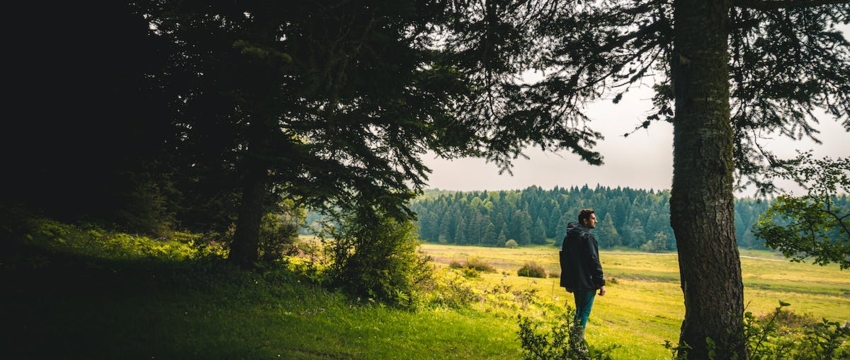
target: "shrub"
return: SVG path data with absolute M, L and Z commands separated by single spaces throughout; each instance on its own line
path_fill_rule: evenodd
M 269 264 L 281 259 L 283 255 L 288 254 L 295 249 L 294 245 L 295 241 L 298 237 L 298 223 L 286 221 L 281 216 L 269 212 L 262 220 L 260 229 L 258 247 L 259 259 L 262 263 Z
M 746 343 L 750 359 L 845 359 L 850 358 L 850 328 L 842 327 L 838 322 L 834 322 L 823 319 L 819 322 L 807 317 L 797 315 L 790 311 L 783 309 L 791 305 L 780 301 L 780 305 L 768 316 L 757 318 L 750 312 L 745 312 L 744 323 L 744 334 L 743 339 Z
M 417 286 L 431 276 L 431 268 L 428 264 L 428 258 L 417 251 L 419 245 L 414 224 L 409 220 L 398 220 L 370 206 L 364 206 L 349 213 L 338 216 L 339 228 L 330 228 L 328 234 L 322 234 L 322 239 L 326 244 L 329 259 L 328 274 L 332 286 L 342 290 L 353 297 L 372 300 L 405 308 L 412 308 L 418 303 L 417 294 Z
M 525 263 L 517 272 L 517 276 L 540 278 L 546 278 L 546 274 L 545 269 L 541 266 L 533 262 Z
M 574 314 L 574 310 L 568 306 L 566 311 L 558 317 L 556 322 L 552 324 L 549 332 L 540 329 L 542 322 L 520 315 L 517 316 L 519 325 L 518 335 L 520 339 L 524 359 L 533 359 L 537 360 L 550 359 L 575 359 L 598 360 L 612 360 L 610 353 L 619 346 L 610 346 L 600 350 L 590 346 L 585 352 L 582 347 L 577 346 L 577 337 L 572 326 Z
M 175 214 L 168 201 L 169 194 L 175 190 L 167 182 L 142 176 L 146 179 L 134 179 L 130 188 L 120 196 L 120 201 L 123 205 L 114 213 L 116 221 L 121 224 L 124 229 L 132 233 L 148 235 L 152 237 L 161 239 L 170 236 L 171 229 L 175 221 Z
M 517 247 L 518 245 L 518 243 L 513 239 L 508 239 L 504 246 L 512 249 Z
M 441 307 L 455 308 L 457 309 L 465 307 L 472 303 L 481 301 L 482 297 L 473 287 L 469 281 L 453 272 L 437 272 L 429 280 L 423 284 L 423 293 L 427 297 L 426 302 L 431 305 L 435 305 Z
M 479 272 L 474 268 L 469 267 L 465 267 L 463 268 L 462 269 L 462 273 L 465 278 L 479 278 L 480 276 Z
M 497 270 L 493 266 L 484 260 L 476 257 L 468 259 L 466 263 L 466 267 L 482 272 L 494 273 Z
M 845 359 L 850 358 L 850 328 L 844 327 L 839 323 L 823 319 L 819 322 L 809 317 L 797 315 L 783 308 L 791 305 L 780 301 L 780 305 L 769 315 L 762 317 L 756 317 L 750 312 L 746 312 L 743 319 L 744 331 L 737 339 L 746 345 L 749 360 L 792 359 L 798 360 L 807 359 Z M 664 346 L 671 351 L 672 358 L 678 360 L 687 360 L 687 354 L 679 354 L 680 350 L 688 350 L 688 345 L 675 346 L 668 340 Z M 712 348 L 710 359 L 722 359 L 726 349 L 718 348 Z M 708 337 L 707 340 L 712 347 L 717 345 Z

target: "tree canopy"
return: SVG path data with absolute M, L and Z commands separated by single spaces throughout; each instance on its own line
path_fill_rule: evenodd
M 754 229 L 754 234 L 772 248 L 780 250 L 785 256 L 795 261 L 813 259 L 814 263 L 824 265 L 831 263 L 838 263 L 842 270 L 850 268 L 850 206 L 847 202 L 847 196 L 850 191 L 850 158 L 829 159 L 812 159 L 811 153 L 802 153 L 797 159 L 802 165 L 789 171 L 781 170 L 775 175 L 793 181 L 807 190 L 806 195 L 796 196 L 786 194 L 780 195 L 760 218 Z

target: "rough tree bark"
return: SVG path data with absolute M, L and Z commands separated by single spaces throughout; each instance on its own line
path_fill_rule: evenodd
M 671 192 L 671 224 L 677 240 L 681 279 L 686 311 L 681 330 L 680 345 L 687 344 L 691 349 L 682 347 L 680 354 L 686 353 L 689 360 L 707 359 L 710 347 L 707 338 L 716 344 L 718 358 L 746 358 L 745 346 L 734 338 L 742 331 L 743 295 L 740 260 L 734 231 L 733 156 L 733 132 L 730 122 L 728 54 L 728 12 L 732 2 L 728 0 L 707 1 L 703 0 L 675 0 L 675 32 L 672 70 L 675 99 L 674 142 L 674 174 Z

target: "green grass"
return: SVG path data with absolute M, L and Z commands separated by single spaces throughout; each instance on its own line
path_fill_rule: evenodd
M 204 249 L 205 256 L 198 256 L 191 235 L 168 242 L 46 223 L 32 229 L 1 227 L 0 270 L 3 341 L 0 359 L 482 359 L 521 359 L 516 315 L 521 314 L 545 321 L 552 320 L 573 299 L 557 285 L 557 278 L 524 278 L 515 273 L 524 264 L 532 261 L 557 274 L 557 250 L 553 246 L 510 249 L 448 246 L 425 244 L 421 249 L 433 256 L 440 281 L 457 280 L 456 285 L 477 299 L 464 309 L 424 304 L 417 312 L 389 308 L 363 300 L 350 299 L 312 284 L 308 278 L 283 270 L 255 273 L 241 271 L 214 260 L 216 249 Z M 676 341 L 684 312 L 675 255 L 614 251 L 600 254 L 610 281 L 608 296 L 597 298 L 586 336 L 593 346 L 621 345 L 613 353 L 614 359 L 668 359 L 669 353 L 663 346 L 664 340 Z M 777 306 L 779 300 L 791 303 L 792 312 L 841 321 L 850 321 L 850 279 L 837 268 L 787 262 L 769 252 L 745 252 L 743 260 L 746 299 L 755 313 L 767 313 Z M 466 281 L 447 265 L 452 261 L 465 262 L 470 260 L 487 262 L 497 270 Z
M 614 351 L 615 358 L 630 359 L 669 359 L 669 352 L 662 346 L 666 340 L 676 342 L 684 315 L 683 296 L 679 282 L 678 259 L 675 253 L 657 254 L 623 251 L 601 251 L 600 256 L 609 283 L 607 296 L 597 297 L 587 330 L 590 341 L 599 346 L 618 344 L 624 347 Z M 745 302 L 747 309 L 757 315 L 767 315 L 778 306 L 780 300 L 792 304 L 787 310 L 818 319 L 824 318 L 842 323 L 850 321 L 850 276 L 836 265 L 824 266 L 791 262 L 770 251 L 749 251 L 742 251 L 742 274 L 745 287 Z M 422 247 L 439 264 L 468 259 L 488 259 L 501 274 L 482 276 L 482 281 L 492 284 L 508 282 L 517 286 L 536 288 L 541 299 L 561 306 L 574 304 L 570 294 L 557 286 L 557 278 L 541 279 L 518 278 L 515 271 L 525 262 L 532 261 L 542 265 L 551 273 L 558 273 L 557 249 L 549 246 L 530 247 L 513 249 L 472 247 L 426 244 Z

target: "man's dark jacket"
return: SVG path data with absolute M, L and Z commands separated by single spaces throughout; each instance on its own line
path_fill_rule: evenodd
M 578 223 L 570 223 L 559 254 L 561 270 L 560 286 L 565 288 L 570 292 L 577 290 L 594 290 L 606 285 L 601 264 L 599 258 L 597 241 L 588 228 Z

